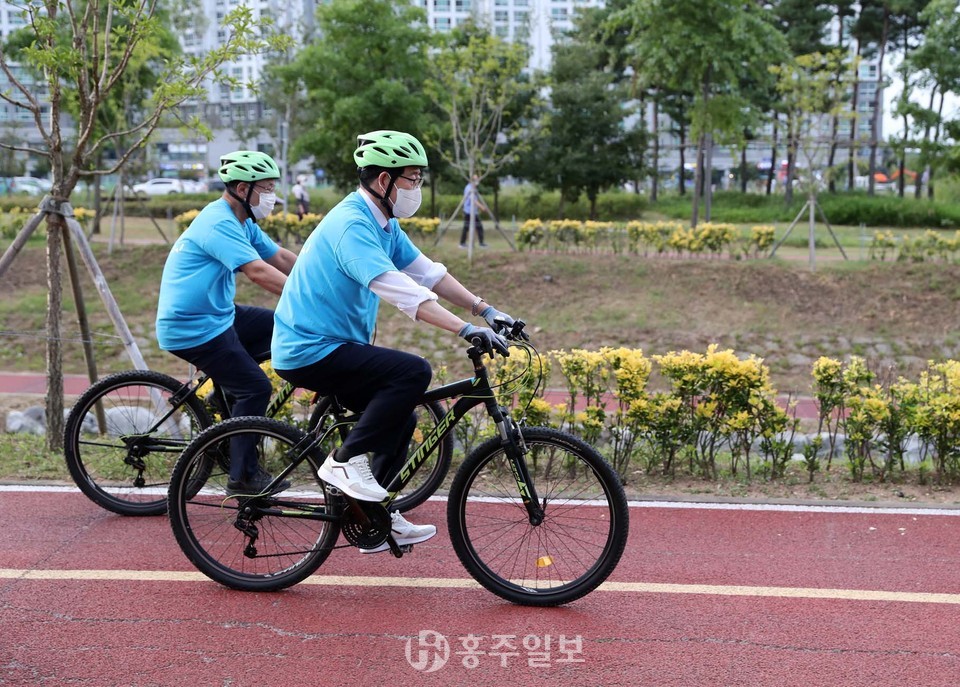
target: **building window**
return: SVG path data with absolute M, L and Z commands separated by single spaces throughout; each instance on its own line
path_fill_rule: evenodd
M 434 26 L 435 30 L 440 31 L 449 31 L 451 27 L 451 21 L 449 17 L 434 17 Z
M 451 6 L 450 0 L 435 0 L 434 5 L 434 9 L 440 11 L 449 11 Z
M 497 10 L 494 14 L 495 22 L 500 23 L 505 23 L 509 21 L 509 12 L 505 10 Z

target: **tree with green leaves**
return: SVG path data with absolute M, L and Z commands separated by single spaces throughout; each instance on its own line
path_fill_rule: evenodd
M 834 117 L 843 117 L 844 91 L 856 75 L 856 62 L 851 62 L 848 55 L 841 50 L 825 53 L 818 52 L 798 56 L 769 68 L 777 77 L 777 89 L 781 97 L 782 108 L 790 125 L 787 136 L 797 147 L 796 154 L 804 156 L 806 164 L 806 175 L 803 180 L 809 203 L 800 211 L 809 210 L 809 225 L 810 269 L 815 269 L 814 223 L 818 189 L 824 180 L 817 171 L 823 168 L 823 174 L 829 176 L 833 170 L 824 166 L 825 157 L 824 152 L 831 140 L 831 123 Z M 800 216 L 787 229 L 788 234 Z M 835 79 L 837 74 L 844 75 L 840 80 Z M 785 233 L 780 243 L 787 237 Z
M 590 218 L 596 219 L 596 203 L 599 192 L 637 178 L 644 173 L 642 161 L 645 141 L 644 130 L 626 125 L 633 112 L 627 104 L 629 96 L 624 85 L 616 83 L 613 75 L 605 69 L 601 50 L 594 44 L 569 40 L 555 43 L 551 71 L 549 104 L 538 127 L 543 134 L 530 154 L 528 165 L 532 178 L 546 188 L 560 190 L 561 204 L 558 215 L 564 217 L 564 202 L 576 202 L 582 192 L 590 200 Z
M 389 129 L 409 132 L 419 137 L 425 129 L 429 101 L 424 92 L 431 35 L 425 23 L 426 14 L 407 0 L 333 0 L 317 7 L 317 37 L 303 48 L 291 66 L 277 68 L 277 72 L 291 84 L 301 83 L 307 97 L 300 114 L 310 121 L 293 142 L 293 156 L 312 156 L 333 183 L 344 190 L 355 183 L 357 170 L 352 155 L 358 134 L 379 129 Z
M 62 447 L 63 391 L 61 336 L 62 283 L 61 278 L 61 243 L 70 246 L 65 217 L 69 215 L 68 199 L 80 179 L 116 173 L 143 147 L 164 117 L 190 98 L 204 98 L 206 81 L 218 78 L 219 66 L 238 55 L 256 53 L 264 44 L 254 34 L 257 17 L 243 4 L 224 18 L 223 23 L 228 38 L 217 48 L 195 57 L 168 52 L 158 38 L 163 32 L 163 15 L 158 0 L 84 0 L 77 2 L 46 0 L 23 5 L 24 28 L 12 36 L 0 54 L 0 69 L 11 87 L 0 93 L 0 100 L 30 115 L 43 143 L 43 147 L 0 141 L 0 149 L 20 151 L 49 161 L 53 188 L 41 207 L 47 228 L 48 279 L 47 336 L 47 443 L 52 451 Z M 139 116 L 111 129 L 106 126 L 104 109 L 125 101 L 127 106 L 139 108 Z M 158 77 L 149 92 L 136 91 L 127 97 L 116 97 L 137 81 L 142 68 L 152 70 Z M 102 167 L 96 166 L 102 151 L 115 146 L 122 141 L 122 151 Z M 0 262 L 7 269 L 22 242 L 15 241 Z M 34 82 L 28 81 L 17 68 L 21 66 Z M 205 130 L 200 121 L 193 121 L 193 128 Z M 64 119 L 67 113 L 72 115 L 71 127 Z
M 430 142 L 450 167 L 466 182 L 477 176 L 480 181 L 509 165 L 524 148 L 520 137 L 525 136 L 526 112 L 510 108 L 528 108 L 531 102 L 529 81 L 522 76 L 528 58 L 526 48 L 518 43 L 509 43 L 495 36 L 485 27 L 469 24 L 459 30 L 449 33 L 446 41 L 431 57 L 429 78 L 424 86 L 437 111 L 442 112 L 446 126 L 446 136 Z M 471 215 L 470 240 L 468 244 L 468 260 L 472 259 L 473 215 Z
M 631 5 L 615 15 L 614 21 L 628 26 L 633 47 L 632 64 L 640 85 L 659 84 L 678 91 L 688 90 L 694 94 L 691 118 L 693 132 L 698 140 L 698 160 L 695 189 L 705 188 L 705 215 L 710 220 L 710 184 L 702 182 L 711 178 L 713 140 L 730 141 L 742 133 L 745 101 L 740 85 L 744 75 L 764 73 L 770 63 L 778 63 L 787 50 L 783 35 L 772 25 L 769 13 L 756 3 L 745 3 L 734 0 L 642 0 Z M 691 223 L 695 227 L 698 221 L 700 193 L 694 193 Z
M 947 151 L 942 138 L 945 128 L 943 112 L 947 94 L 960 92 L 960 4 L 955 0 L 931 0 L 923 10 L 919 18 L 925 26 L 922 42 L 914 49 L 909 57 L 909 70 L 917 80 L 916 87 L 928 91 L 926 105 L 913 101 L 897 105 L 909 111 L 914 131 L 914 144 L 919 150 L 917 176 L 915 182 L 915 198 L 922 197 L 924 180 L 927 185 L 927 194 L 931 199 L 934 194 L 933 178 Z
M 826 52 L 825 39 L 827 22 L 831 19 L 831 10 L 825 3 L 807 0 L 776 0 L 771 4 L 775 24 L 784 35 L 791 57 Z M 798 142 L 792 137 L 800 127 L 799 123 L 792 120 L 792 113 L 779 108 L 785 118 L 784 127 L 787 132 L 786 148 L 787 152 L 787 166 L 784 187 L 785 203 L 790 204 L 793 199 L 793 188 L 797 165 Z

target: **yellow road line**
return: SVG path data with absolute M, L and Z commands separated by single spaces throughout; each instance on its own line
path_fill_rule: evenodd
M 607 592 L 657 594 L 694 594 L 712 596 L 740 596 L 774 598 L 823 599 L 858 601 L 882 601 L 912 603 L 928 603 L 960 605 L 960 594 L 908 592 L 873 590 L 708 585 L 626 582 L 605 582 L 597 590 Z M 0 579 L 15 579 L 45 581 L 59 580 L 100 581 L 122 580 L 131 581 L 185 582 L 210 581 L 202 573 L 183 571 L 97 570 L 34 570 L 0 569 Z M 475 589 L 480 587 L 473 579 L 451 578 L 427 578 L 315 575 L 300 583 L 308 585 L 374 587 Z

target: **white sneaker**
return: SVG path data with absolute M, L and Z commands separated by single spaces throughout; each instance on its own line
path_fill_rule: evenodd
M 391 532 L 396 543 L 401 546 L 421 543 L 435 536 L 437 528 L 433 525 L 415 525 L 407 521 L 400 512 L 391 512 L 392 525 Z M 360 549 L 360 553 L 369 554 L 381 552 L 389 549 L 389 544 L 385 541 L 380 546 L 369 549 Z
M 367 457 L 363 454 L 355 456 L 346 462 L 336 461 L 332 452 L 318 470 L 318 475 L 320 479 L 351 497 L 361 501 L 380 502 L 388 498 L 388 493 L 376 480 L 372 474 Z

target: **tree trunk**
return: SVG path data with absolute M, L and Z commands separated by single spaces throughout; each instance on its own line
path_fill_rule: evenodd
M 47 215 L 47 256 L 48 290 L 46 322 L 47 345 L 46 350 L 47 377 L 46 414 L 46 444 L 49 451 L 55 453 L 61 452 L 63 448 L 63 412 L 64 408 L 61 336 L 62 290 L 61 253 L 63 228 L 63 217 L 52 213 Z
M 653 153 L 652 157 L 653 167 L 650 197 L 650 202 L 656 202 L 658 198 L 659 172 L 659 114 L 658 97 L 653 97 L 653 122 L 652 126 L 653 142 Z
M 847 168 L 848 172 L 847 177 L 847 190 L 852 191 L 855 187 L 856 165 L 857 137 L 859 115 L 858 111 L 859 103 L 859 68 L 853 83 L 851 99 L 851 110 L 852 116 L 850 122 L 849 143 Z M 862 43 L 858 40 L 855 58 L 858 60 L 861 54 L 862 48 Z
M 905 192 L 905 160 L 908 140 L 907 135 L 909 124 L 908 114 L 903 114 L 903 121 L 904 130 L 903 137 L 900 148 L 900 152 L 898 164 L 898 196 L 903 199 Z
M 923 179 L 925 175 L 929 175 L 930 164 L 929 163 L 931 126 L 928 119 L 924 129 L 922 148 L 921 163 L 918 167 L 918 172 L 915 178 L 915 184 L 914 197 L 918 200 L 922 198 Z M 932 111 L 935 103 L 935 97 L 939 86 L 936 83 L 931 90 L 929 102 L 927 110 Z
M 713 186 L 712 182 L 713 174 L 712 175 L 713 168 L 712 164 L 713 160 L 713 141 L 712 134 L 707 133 L 705 137 L 705 154 L 704 175 L 704 217 L 706 222 L 710 222 L 712 217 L 712 200 Z
M 775 114 L 773 119 L 771 157 L 770 168 L 768 172 L 766 184 L 766 195 L 770 196 L 772 192 L 773 182 L 776 171 L 777 149 L 779 116 Z
M 692 204 L 691 227 L 696 228 L 699 217 L 699 203 L 703 185 L 703 159 L 705 143 L 705 134 L 701 133 L 698 139 L 697 154 L 697 161 L 694 184 L 694 191 L 692 195 Z
M 942 132 L 942 113 L 944 106 L 946 89 L 942 89 L 940 95 L 940 101 L 938 111 L 937 123 L 935 129 L 934 142 L 935 146 L 940 140 Z M 927 181 L 927 196 L 930 201 L 934 199 L 935 190 L 933 182 L 934 174 L 934 165 L 929 165 L 929 173 Z
M 881 35 L 878 48 L 879 52 L 877 67 L 876 89 L 872 104 L 870 150 L 868 173 L 868 195 L 873 196 L 875 192 L 875 176 L 877 160 L 877 150 L 879 143 L 879 132 L 881 93 L 881 88 L 883 73 L 883 63 L 888 38 L 890 13 L 885 5 Z
M 686 137 L 686 130 L 684 126 L 680 126 L 679 169 L 679 180 L 678 185 L 679 191 L 679 195 L 684 196 L 686 191 L 685 174 L 685 159 Z
M 793 199 L 793 183 L 795 176 L 797 153 L 797 133 L 795 129 L 797 125 L 792 114 L 787 114 L 787 170 L 784 185 L 784 198 L 787 205 L 791 204 Z
M 746 147 L 746 141 L 741 149 L 740 172 L 740 185 L 742 194 L 747 194 L 747 170 Z

